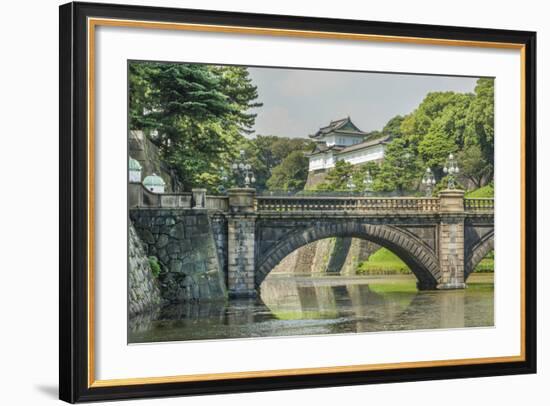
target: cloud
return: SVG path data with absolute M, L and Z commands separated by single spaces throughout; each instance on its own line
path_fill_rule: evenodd
M 353 75 L 345 72 L 336 73 L 327 71 L 301 70 L 287 70 L 281 74 L 282 78 L 279 88 L 281 94 L 291 97 L 301 97 L 312 98 L 320 95 L 324 96 L 330 93 L 337 92 L 341 89 L 349 89 L 353 81 Z
M 265 105 L 255 111 L 258 115 L 255 128 L 257 134 L 269 134 L 293 137 L 305 137 L 331 121 L 349 115 L 362 130 L 369 131 L 382 128 L 388 120 L 398 114 L 408 114 L 420 103 L 427 93 L 434 91 L 442 91 L 473 92 L 477 78 L 452 77 L 440 76 L 331 71 L 272 68 L 249 68 L 252 80 L 258 87 L 259 99 Z
M 300 135 L 296 133 L 289 134 L 288 128 L 295 128 L 298 124 L 286 106 L 282 105 L 264 105 L 258 112 L 256 129 L 256 134 L 261 135 L 272 135 L 296 137 Z

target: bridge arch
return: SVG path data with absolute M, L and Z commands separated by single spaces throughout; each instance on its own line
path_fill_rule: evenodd
M 464 279 L 466 280 L 475 268 L 484 257 L 492 250 L 494 250 L 494 230 L 492 230 L 479 241 L 466 255 L 465 265 L 464 272 Z
M 281 260 L 294 251 L 308 244 L 322 239 L 334 237 L 351 237 L 369 240 L 392 251 L 406 263 L 417 278 L 419 289 L 435 289 L 439 275 L 438 261 L 434 251 L 420 239 L 411 233 L 394 226 L 335 222 L 316 224 L 288 234 L 258 258 L 257 269 L 255 276 L 255 285 L 258 289 L 269 273 Z

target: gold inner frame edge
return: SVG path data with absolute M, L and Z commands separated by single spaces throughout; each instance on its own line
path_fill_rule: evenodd
M 177 23 L 99 18 L 88 18 L 87 29 L 88 61 L 87 65 L 88 95 L 88 255 L 87 283 L 88 303 L 88 388 L 217 380 L 290 376 L 320 374 L 334 374 L 346 372 L 361 372 L 407 368 L 418 368 L 513 362 L 525 362 L 525 248 L 525 162 L 526 121 L 525 112 L 526 48 L 524 44 L 513 43 L 444 39 L 349 33 L 266 28 L 220 25 Z M 452 46 L 520 50 L 520 83 L 521 87 L 520 116 L 521 210 L 521 241 L 520 254 L 521 258 L 520 279 L 520 354 L 513 356 L 471 358 L 462 359 L 373 364 L 285 369 L 258 371 L 228 372 L 153 377 L 95 380 L 94 302 L 95 298 L 94 259 L 94 234 L 95 149 L 95 26 L 106 26 L 204 32 L 233 33 L 237 34 L 349 40 L 442 46 Z

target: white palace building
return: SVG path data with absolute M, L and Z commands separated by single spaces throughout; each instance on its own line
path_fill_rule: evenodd
M 378 162 L 383 161 L 386 144 L 389 140 L 389 136 L 374 139 L 370 139 L 369 134 L 362 131 L 348 117 L 339 120 L 333 121 L 327 126 L 321 128 L 314 134 L 308 136 L 316 142 L 315 148 L 309 155 L 309 169 L 308 184 L 316 183 L 323 179 L 313 180 L 320 175 L 324 178 L 324 174 L 333 167 L 338 160 L 343 160 L 354 165 L 358 165 L 373 161 Z

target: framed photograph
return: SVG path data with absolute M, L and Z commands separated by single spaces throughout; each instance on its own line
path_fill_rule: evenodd
M 299 388 L 530 373 L 536 372 L 536 275 L 535 32 L 531 32 L 69 2 L 60 7 L 60 398 L 69 402 Z

